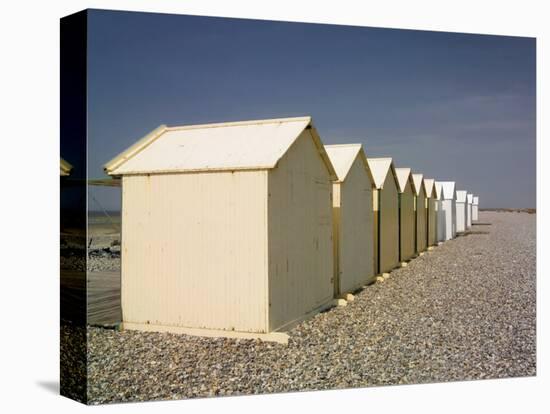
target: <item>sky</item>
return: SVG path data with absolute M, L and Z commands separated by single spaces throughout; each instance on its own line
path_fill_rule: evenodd
M 457 190 L 466 190 L 480 196 L 480 208 L 534 208 L 536 204 L 536 39 L 530 38 L 236 19 L 145 13 L 90 10 L 88 24 L 88 172 L 90 178 L 104 178 L 102 165 L 161 124 L 178 125 L 311 115 L 324 144 L 362 143 L 368 157 L 392 156 L 396 167 L 409 167 L 428 178 L 457 181 Z M 119 188 L 90 187 L 90 210 L 119 210 L 121 197 Z

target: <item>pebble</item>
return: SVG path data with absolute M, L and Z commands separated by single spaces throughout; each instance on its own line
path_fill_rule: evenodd
M 88 402 L 92 404 L 313 390 L 527 376 L 536 375 L 536 214 L 482 211 L 479 225 L 474 225 L 470 232 L 443 244 L 392 273 L 383 283 L 375 283 L 355 294 L 354 301 L 315 316 L 289 331 L 290 339 L 288 345 L 242 339 L 208 338 L 172 334 L 88 328 Z M 98 256 L 93 259 L 99 270 L 118 261 Z M 62 334 L 62 340 L 70 340 L 70 335 Z

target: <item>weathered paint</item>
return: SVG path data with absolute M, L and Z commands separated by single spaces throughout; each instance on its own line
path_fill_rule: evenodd
M 276 169 L 270 171 L 268 178 L 269 199 L 268 204 L 268 217 L 269 313 L 269 327 L 271 331 L 280 329 L 332 300 L 334 291 L 333 280 L 332 207 L 331 197 L 332 189 L 332 181 L 321 157 L 315 147 L 309 131 L 305 130 L 289 150 Z
M 352 151 L 355 155 L 347 169 L 338 168 L 337 160 L 342 152 L 350 150 L 341 146 L 326 146 L 327 152 L 334 165 L 340 181 L 333 184 L 333 205 L 335 258 L 334 262 L 335 296 L 348 292 L 352 292 L 364 285 L 372 282 L 374 278 L 373 263 L 373 236 L 372 183 L 369 172 L 361 153 L 363 149 Z

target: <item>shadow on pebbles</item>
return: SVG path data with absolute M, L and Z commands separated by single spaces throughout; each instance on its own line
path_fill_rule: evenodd
M 98 328 L 88 328 L 88 396 L 91 403 L 134 401 L 343 388 L 382 385 L 528 376 L 536 375 L 535 299 L 536 295 L 536 215 L 511 213 L 480 212 L 480 221 L 492 224 L 483 228 L 483 232 L 451 240 L 410 262 L 408 266 L 394 271 L 386 281 L 376 283 L 357 293 L 352 303 L 317 315 L 292 329 L 288 346 L 251 340 L 204 338 L 164 333 L 124 332 Z

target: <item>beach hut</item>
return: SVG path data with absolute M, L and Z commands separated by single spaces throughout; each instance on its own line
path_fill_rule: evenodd
M 427 195 L 422 174 L 412 174 L 413 179 L 416 191 L 415 204 L 416 228 L 415 227 L 416 239 L 416 253 L 424 252 L 427 248 L 427 216 L 426 203 Z
M 437 244 L 437 194 L 435 186 L 435 179 L 424 179 L 424 183 L 426 190 L 427 197 L 426 200 L 427 233 L 427 242 L 428 246 L 433 246 Z
M 414 204 L 416 191 L 410 168 L 395 168 L 396 175 L 398 180 L 399 190 L 399 204 L 399 262 L 406 262 L 415 256 L 415 215 Z
M 368 162 L 375 184 L 376 189 L 373 193 L 374 227 L 374 251 L 375 273 L 378 274 L 388 272 L 399 265 L 399 231 L 398 222 L 399 218 L 398 203 L 398 181 L 396 175 L 394 166 L 391 158 L 367 158 Z
M 437 212 L 436 216 L 437 226 L 436 224 L 437 232 L 437 239 L 438 243 L 445 241 L 445 229 L 446 231 L 445 222 L 445 213 L 443 209 L 443 191 L 442 184 L 436 181 L 435 180 L 434 185 L 436 196 L 436 208 Z
M 69 176 L 73 168 L 73 166 L 62 158 L 60 158 L 60 177 L 64 177 Z
M 301 320 L 331 305 L 333 301 L 332 186 L 336 174 L 310 117 L 172 127 L 160 126 L 105 165 L 108 174 L 122 179 L 121 299 L 123 328 L 144 330 L 165 331 L 214 336 L 260 337 L 265 339 L 286 341 L 286 334 L 268 333 L 284 330 Z
M 472 207 L 472 221 L 478 221 L 478 212 L 479 198 L 478 196 L 474 196 L 473 198 Z
M 456 233 L 466 232 L 466 226 L 467 204 L 467 191 L 461 190 L 456 191 Z
M 473 194 L 469 193 L 467 193 L 466 216 L 466 229 L 468 230 L 471 228 L 472 224 L 472 212 Z
M 361 144 L 346 144 L 344 145 L 325 145 L 325 149 L 336 172 L 337 181 L 333 183 L 333 198 L 334 292 L 336 297 L 356 290 L 366 284 L 372 283 L 375 277 L 373 256 L 374 254 L 372 194 L 374 183 L 366 157 Z
M 452 239 L 456 237 L 456 197 L 455 182 L 451 181 L 436 181 L 436 186 L 441 186 L 441 205 L 440 216 L 438 222 L 438 228 L 440 228 L 442 232 L 442 236 L 443 241 Z

